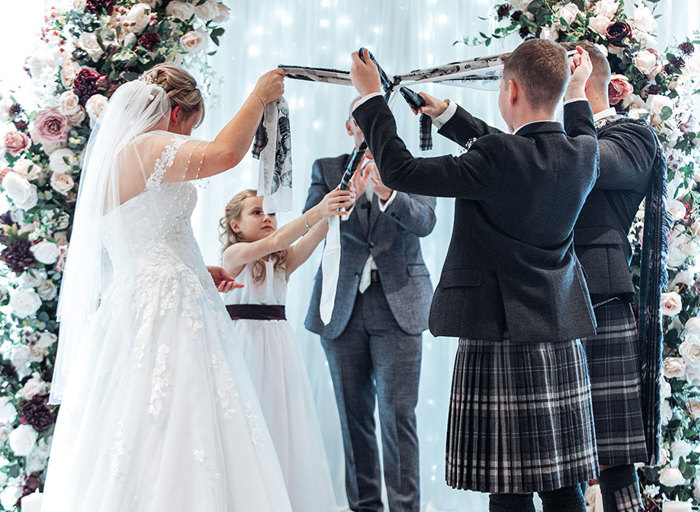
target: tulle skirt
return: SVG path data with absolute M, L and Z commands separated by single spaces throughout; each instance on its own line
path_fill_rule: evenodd
M 84 344 L 85 350 L 76 358 L 59 414 L 50 459 L 42 512 L 173 512 L 210 511 L 214 512 L 291 511 L 281 470 L 242 355 L 231 341 L 233 328 L 207 273 L 185 267 L 176 268 L 160 263 L 144 272 L 131 284 L 121 284 L 104 299 L 90 326 L 91 337 Z
M 260 400 L 261 407 L 279 458 L 293 510 L 297 512 L 330 512 L 338 509 L 335 498 L 320 426 L 306 369 L 293 329 L 286 320 L 234 320 L 235 332 L 234 342 L 240 344 Z

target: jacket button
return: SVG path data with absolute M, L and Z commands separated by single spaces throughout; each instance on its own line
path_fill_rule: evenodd
M 373 242 L 369 242 L 369 244 L 368 244 L 370 249 L 375 247 L 375 243 Z

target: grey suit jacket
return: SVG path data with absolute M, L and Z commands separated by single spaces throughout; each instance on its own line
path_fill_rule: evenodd
M 328 325 L 324 325 L 319 314 L 322 278 L 322 269 L 318 270 L 311 300 L 305 323 L 306 328 L 331 340 L 342 334 L 351 316 L 358 291 L 360 276 L 368 256 L 372 254 L 380 275 L 381 284 L 391 310 L 399 326 L 408 334 L 419 334 L 428 328 L 428 316 L 433 290 L 428 271 L 422 257 L 419 238 L 426 236 L 433 230 L 435 223 L 435 199 L 399 192 L 385 211 L 381 213 L 376 195 L 370 204 L 362 195 L 358 200 L 353 211 L 347 220 L 341 222 L 341 256 L 339 280 L 332 318 Z M 311 183 L 304 211 L 318 204 L 327 193 L 337 187 L 351 155 L 346 154 L 333 158 L 323 158 L 314 162 Z

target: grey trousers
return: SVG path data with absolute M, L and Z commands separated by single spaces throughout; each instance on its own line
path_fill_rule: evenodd
M 373 283 L 363 294 L 358 294 L 350 321 L 344 332 L 335 339 L 321 338 L 330 368 L 342 428 L 346 467 L 346 489 L 351 510 L 359 512 L 381 512 L 383 508 L 381 497 L 381 475 L 379 453 L 375 432 L 374 408 L 378 400 L 381 431 L 384 478 L 391 512 L 420 512 L 419 473 L 419 456 L 415 409 L 417 404 L 421 359 L 422 335 L 409 335 L 402 331 L 391 313 L 380 283 Z

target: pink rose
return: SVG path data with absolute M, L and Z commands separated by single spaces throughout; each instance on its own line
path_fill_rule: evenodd
M 6 151 L 13 155 L 17 155 L 26 149 L 30 146 L 30 139 L 23 133 L 15 131 L 11 131 L 5 135 L 4 144 Z
M 686 365 L 682 358 L 675 357 L 669 357 L 664 360 L 663 367 L 663 373 L 665 377 L 669 379 L 674 378 L 682 379 L 685 377 L 686 369 Z
M 625 75 L 615 74 L 611 78 L 608 89 L 609 97 L 609 105 L 615 105 L 625 99 L 633 92 L 634 88 Z
M 683 306 L 681 296 L 676 292 L 669 292 L 667 293 L 662 293 L 661 303 L 662 309 L 662 314 L 669 316 L 674 316 L 681 312 Z
M 67 137 L 69 124 L 67 118 L 56 108 L 40 111 L 34 125 L 32 135 L 39 142 L 45 145 L 53 145 L 60 144 L 66 141 Z

